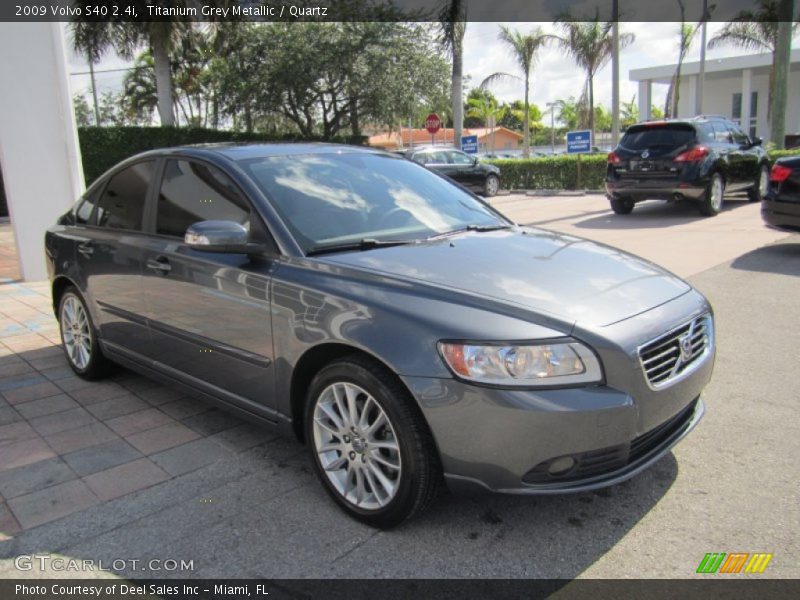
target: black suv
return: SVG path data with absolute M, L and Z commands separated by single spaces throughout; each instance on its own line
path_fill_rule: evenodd
M 404 150 L 397 152 L 436 172 L 445 175 L 466 187 L 486 197 L 490 197 L 496 195 L 500 187 L 500 169 L 496 166 L 480 162 L 477 158 L 453 148 L 431 146 Z
M 618 145 L 608 156 L 606 191 L 615 214 L 627 214 L 632 211 L 636 202 L 648 199 L 659 199 L 677 201 L 685 199 L 697 203 L 701 214 L 708 216 L 717 215 L 722 207 L 723 195 L 729 192 L 746 192 L 750 201 L 760 201 L 766 192 L 769 181 L 769 166 L 766 152 L 761 146 L 761 138 L 750 138 L 728 119 L 714 116 L 702 116 L 694 118 L 644 122 L 634 125 L 628 129 Z

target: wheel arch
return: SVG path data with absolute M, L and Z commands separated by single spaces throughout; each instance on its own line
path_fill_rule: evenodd
M 57 315 L 61 298 L 68 287 L 73 287 L 79 289 L 76 283 L 68 277 L 64 275 L 59 275 L 55 277 L 51 286 L 51 293 L 54 313 Z
M 348 356 L 359 356 L 380 366 L 404 389 L 413 400 L 415 406 L 419 409 L 414 396 L 402 380 L 388 364 L 373 354 L 361 348 L 340 342 L 326 342 L 308 349 L 303 353 L 296 363 L 292 372 L 290 386 L 290 399 L 292 428 L 297 439 L 301 442 L 305 443 L 304 425 L 306 396 L 312 380 L 321 369 L 335 361 Z M 425 415 L 419 410 L 423 420 Z

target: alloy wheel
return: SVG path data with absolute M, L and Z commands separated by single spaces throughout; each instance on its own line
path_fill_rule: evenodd
M 768 190 L 769 178 L 769 174 L 766 168 L 762 167 L 760 171 L 759 182 L 758 187 L 759 193 L 759 197 L 762 198 L 765 196 Z
M 486 192 L 488 196 L 495 196 L 499 189 L 499 180 L 493 176 L 489 176 L 486 181 Z
M 383 508 L 394 498 L 398 490 L 402 471 L 400 449 L 394 428 L 388 416 L 376 399 L 362 388 L 350 382 L 336 382 L 324 389 L 317 399 L 313 414 L 313 443 L 321 466 L 334 489 L 350 504 L 360 509 L 369 511 Z
M 61 329 L 63 341 L 68 358 L 77 369 L 82 370 L 86 369 L 90 362 L 92 350 L 92 343 L 89 320 L 83 305 L 75 296 L 70 295 L 63 302 L 61 314 Z
M 719 211 L 722 205 L 723 193 L 723 183 L 721 178 L 719 175 L 715 175 L 712 182 L 711 193 L 711 203 L 715 211 Z

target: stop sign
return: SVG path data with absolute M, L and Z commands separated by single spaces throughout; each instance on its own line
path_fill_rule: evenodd
M 436 134 L 439 130 L 441 128 L 442 122 L 438 115 L 434 113 L 430 113 L 426 118 L 425 123 L 426 130 L 432 135 Z

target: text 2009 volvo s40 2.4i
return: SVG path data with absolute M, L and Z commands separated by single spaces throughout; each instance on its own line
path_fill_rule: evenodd
M 190 389 L 241 414 L 295 434 L 308 445 L 318 477 L 333 500 L 352 516 L 376 527 L 390 527 L 422 509 L 445 483 L 452 489 L 531 495 L 584 491 L 620 483 L 656 462 L 697 424 L 705 410 L 700 396 L 712 373 L 715 351 L 712 309 L 704 297 L 687 283 L 655 265 L 621 251 L 582 239 L 514 224 L 476 196 L 416 163 L 377 150 L 329 145 L 200 145 L 147 152 L 126 160 L 100 177 L 47 234 L 45 239 L 54 303 L 69 364 L 82 377 L 95 378 L 107 373 L 110 361 Z

